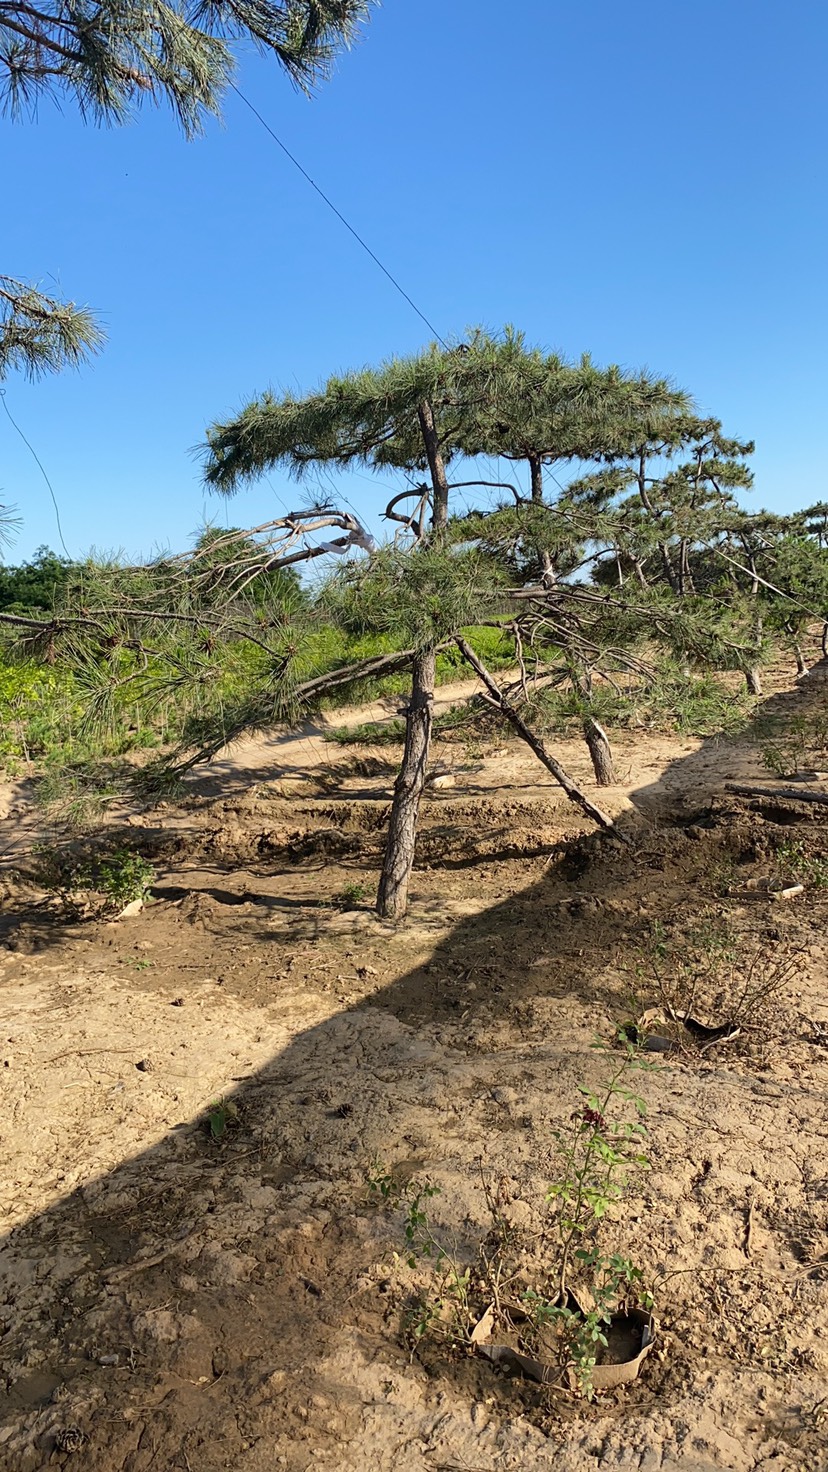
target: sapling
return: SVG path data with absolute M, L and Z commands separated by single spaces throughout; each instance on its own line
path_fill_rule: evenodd
M 503 1298 L 503 1288 L 526 1280 L 525 1242 L 503 1215 L 501 1202 L 483 1178 L 484 1197 L 493 1219 L 493 1233 L 478 1245 L 478 1266 L 468 1267 L 436 1237 L 429 1218 L 429 1203 L 440 1189 L 428 1180 L 400 1185 L 379 1161 L 372 1162 L 367 1181 L 370 1198 L 396 1208 L 404 1203 L 402 1259 L 411 1269 L 430 1260 L 435 1278 L 433 1291 L 422 1293 L 403 1318 L 407 1337 L 416 1343 L 431 1334 L 456 1345 L 470 1345 L 473 1325 L 489 1312 L 493 1323 L 517 1332 L 527 1350 L 545 1349 L 543 1331 L 554 1327 L 562 1373 L 571 1365 L 582 1393 L 591 1399 L 593 1371 L 600 1351 L 608 1345 L 607 1330 L 614 1313 L 632 1301 L 649 1310 L 653 1298 L 643 1290 L 642 1270 L 621 1253 L 606 1254 L 595 1241 L 597 1230 L 613 1203 L 622 1197 L 630 1176 L 650 1165 L 643 1148 L 645 1101 L 627 1085 L 629 1072 L 652 1067 L 626 1039 L 618 1038 L 625 1048 L 606 1082 L 596 1090 L 581 1088 L 582 1103 L 570 1118 L 570 1130 L 556 1133 L 561 1169 L 545 1196 L 552 1213 L 539 1243 L 542 1255 L 552 1250 L 552 1268 L 544 1277 L 546 1292 L 530 1286 L 520 1296 L 521 1313 L 515 1322 Z M 576 1298 L 569 1287 L 577 1272 L 590 1287 Z M 636 1118 L 609 1118 L 612 1107 L 620 1104 Z
M 647 1110 L 644 1100 L 624 1084 L 630 1071 L 650 1068 L 627 1038 L 620 1038 L 624 1051 L 606 1083 L 595 1092 L 585 1087 L 580 1089 L 584 1102 L 571 1116 L 569 1133 L 556 1132 L 561 1168 L 560 1178 L 549 1186 L 546 1200 L 555 1206 L 554 1220 L 557 1237 L 557 1290 L 559 1302 L 564 1303 L 572 1259 L 578 1242 L 594 1230 L 612 1204 L 621 1198 L 631 1172 L 649 1168 L 649 1160 L 640 1147 L 647 1128 L 641 1121 Z M 609 1120 L 608 1112 L 614 1101 L 632 1106 L 637 1118 Z

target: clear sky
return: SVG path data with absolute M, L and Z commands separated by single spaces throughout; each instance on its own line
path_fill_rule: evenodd
M 311 102 L 294 92 L 274 63 L 243 55 L 238 83 L 444 335 L 512 321 L 549 349 L 658 370 L 684 387 L 733 434 L 757 440 L 755 502 L 782 510 L 828 496 L 824 446 L 828 367 L 828 198 L 826 190 L 828 7 L 815 0 L 510 0 L 385 0 L 358 46 Z M 243 491 L 229 507 L 203 491 L 192 451 L 209 423 L 268 386 L 311 387 L 328 373 L 418 348 L 429 337 L 426 329 L 236 98 L 230 94 L 224 122 L 187 144 L 168 114 L 146 110 L 127 128 L 99 130 L 45 102 L 35 124 L 1 121 L 0 269 L 95 307 L 106 326 L 109 343 L 95 365 L 30 385 L 17 375 L 6 380 L 6 402 L 42 459 L 55 487 L 69 551 L 184 547 L 205 517 L 249 526 L 302 499 L 277 476 Z M 58 539 L 49 494 L 29 454 L 0 414 L 0 499 L 16 503 L 25 521 L 10 561 Z M 352 477 L 346 493 L 375 530 L 385 491 Z

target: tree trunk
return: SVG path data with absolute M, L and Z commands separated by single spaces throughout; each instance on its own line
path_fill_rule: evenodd
M 508 701 L 492 677 L 462 636 L 455 636 L 455 642 L 462 655 L 475 671 L 488 690 L 494 703 L 563 789 L 569 799 L 597 824 L 627 843 L 625 836 L 618 832 L 612 819 L 592 802 L 578 787 L 559 763 L 549 755 L 540 739 L 527 727 L 512 704 Z
M 530 455 L 529 460 L 531 483 L 531 498 L 534 503 L 542 503 L 543 499 L 543 475 L 541 458 L 538 456 Z
M 377 901 L 377 912 L 382 918 L 401 919 L 406 913 L 410 878 L 414 862 L 418 812 L 426 775 L 432 728 L 432 707 L 435 685 L 436 653 L 430 650 L 416 656 L 413 662 L 411 699 L 407 714 L 404 756 L 396 781 Z
M 574 690 L 580 697 L 583 702 L 582 730 L 589 750 L 597 785 L 602 786 L 611 786 L 616 784 L 611 747 L 608 736 L 600 724 L 588 711 L 593 689 L 592 672 L 589 665 L 573 661 L 571 668 L 571 678 Z
M 750 667 L 745 671 L 747 690 L 752 695 L 761 696 L 763 692 L 760 667 L 758 663 L 754 666 Z M 763 631 L 763 620 L 761 616 L 757 616 L 755 620 L 754 635 L 754 648 L 758 656 L 761 650 Z
M 418 407 L 418 416 L 432 482 L 433 504 L 432 529 L 438 533 L 446 527 L 448 519 L 448 504 L 449 490 L 443 457 L 436 429 L 432 407 L 428 400 L 423 400 Z
M 610 743 L 606 733 L 600 724 L 592 716 L 585 716 L 583 722 L 583 732 L 591 757 L 597 785 L 603 787 L 615 785 L 616 780 Z
M 376 908 L 381 918 L 401 919 L 406 915 L 410 878 L 414 862 L 418 813 L 426 776 L 431 736 L 433 703 L 436 673 L 436 651 L 432 648 L 414 657 L 412 672 L 412 693 L 407 713 L 404 755 L 396 781 Z M 425 398 L 418 405 L 417 413 L 431 478 L 432 498 L 432 541 L 439 541 L 447 525 L 449 489 L 444 461 L 431 403 Z
M 639 497 L 644 508 L 654 519 L 658 519 L 649 496 L 647 488 L 646 468 L 647 464 L 646 454 L 643 450 L 639 452 L 639 461 L 637 475 Z M 664 542 L 659 541 L 658 546 L 665 575 L 672 591 L 678 594 L 679 590 L 678 581 L 667 546 Z
M 803 652 L 798 640 L 794 639 L 793 644 L 797 670 L 797 678 L 803 678 L 809 674 L 809 667 L 805 660 Z
M 664 573 L 671 590 L 678 595 L 680 591 L 679 586 L 679 581 L 674 568 L 667 544 L 660 541 L 658 547 L 662 562 Z

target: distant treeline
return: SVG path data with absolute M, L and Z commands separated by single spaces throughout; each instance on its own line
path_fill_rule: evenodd
M 15 566 L 0 566 L 0 611 L 10 611 L 19 613 L 50 611 L 70 580 L 77 565 L 67 558 L 59 556 L 46 546 L 40 546 L 31 560 Z

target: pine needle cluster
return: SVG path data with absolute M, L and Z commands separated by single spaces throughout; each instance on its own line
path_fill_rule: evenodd
M 232 43 L 252 40 L 259 51 L 273 53 L 293 83 L 307 90 L 328 74 L 337 50 L 353 41 L 369 10 L 371 0 L 180 0 L 45 0 L 34 6 L 22 0 L 0 0 L 0 102 L 11 115 L 32 114 L 43 96 L 64 93 L 94 122 L 121 123 L 143 102 L 167 102 L 188 137 L 200 133 L 209 115 L 217 115 L 233 71 Z
M 0 274 L 0 380 L 16 368 L 31 378 L 68 366 L 75 367 L 100 348 L 104 340 L 102 332 L 88 309 L 50 298 L 31 285 Z

